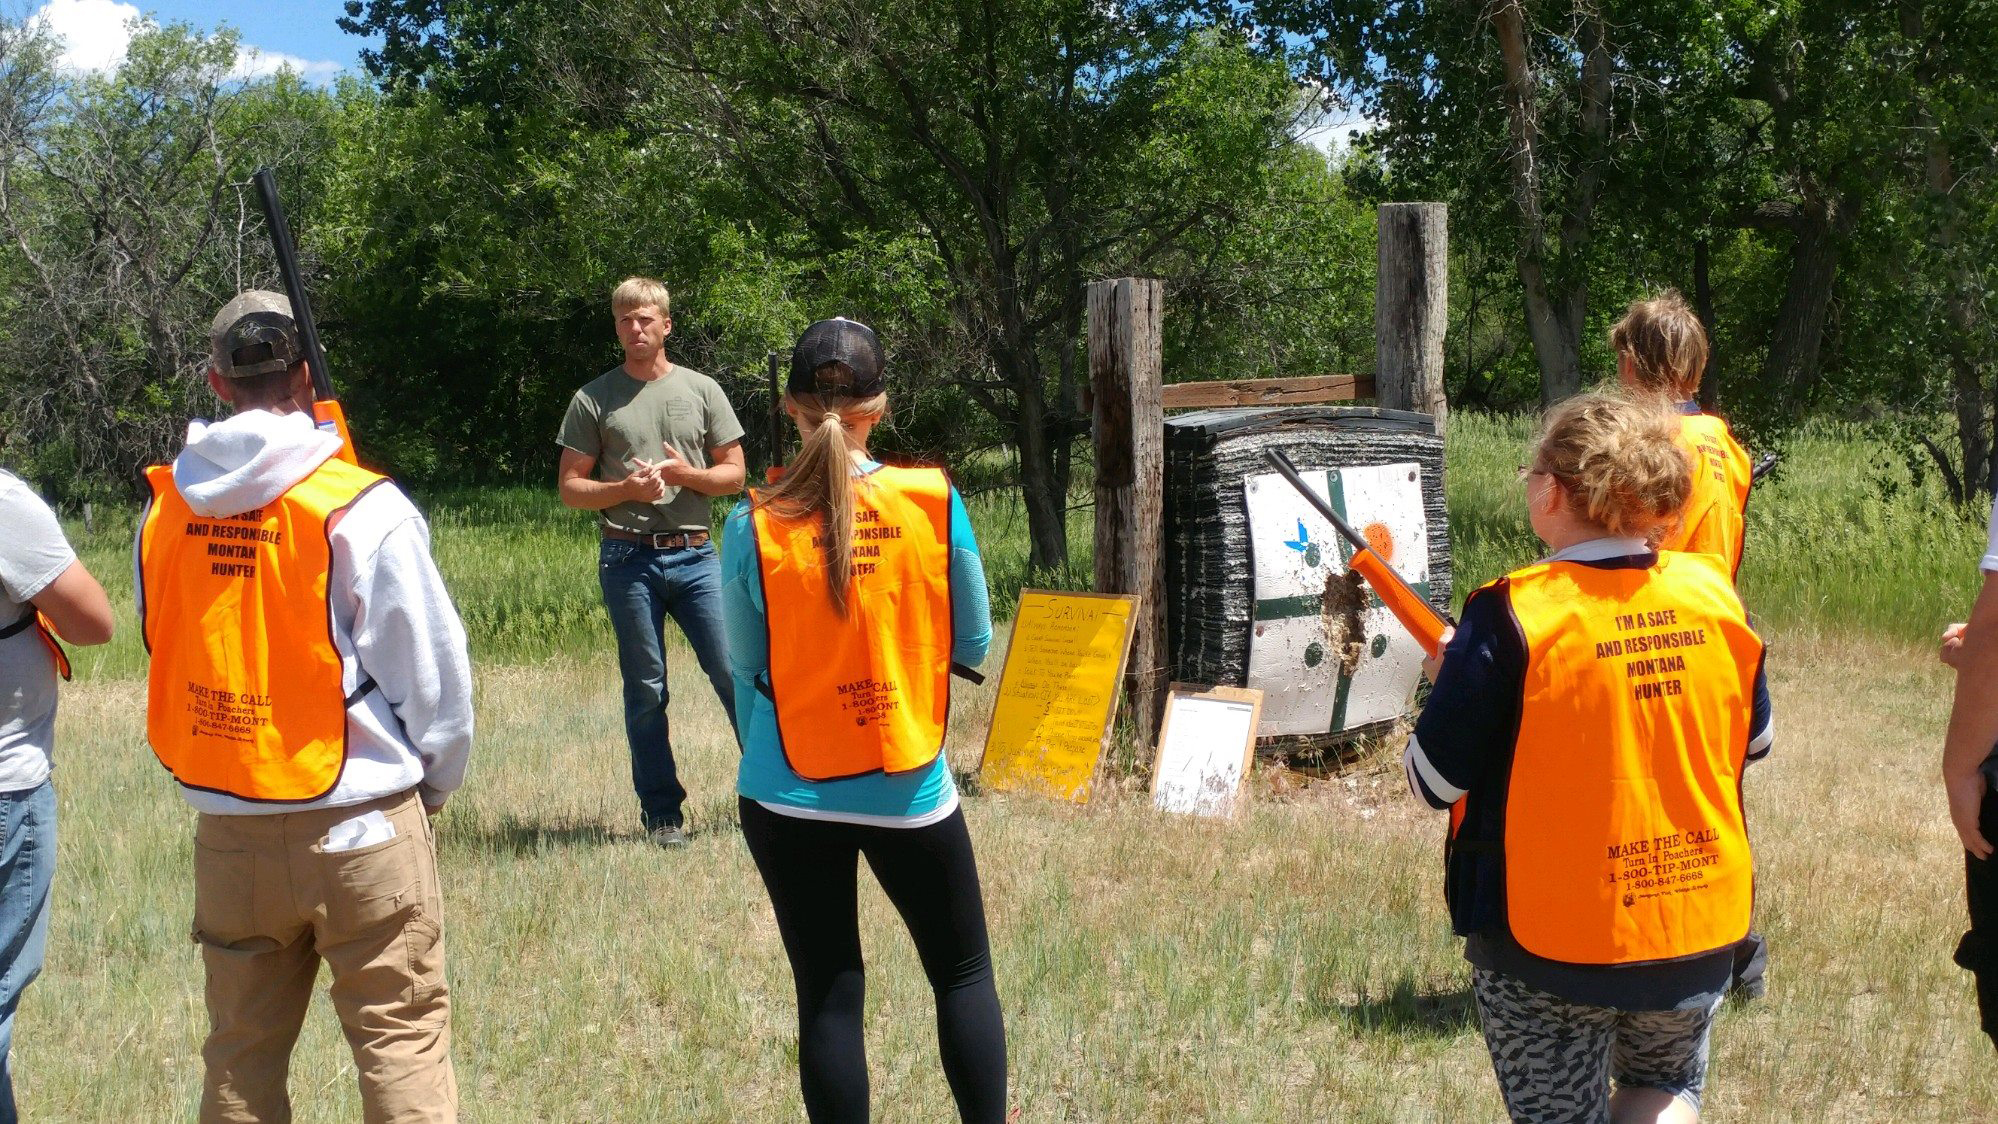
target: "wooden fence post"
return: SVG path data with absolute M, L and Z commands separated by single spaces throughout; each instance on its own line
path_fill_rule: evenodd
M 1139 595 L 1140 601 L 1125 683 L 1129 714 L 1141 747 L 1155 741 L 1168 671 L 1165 665 L 1165 586 L 1162 547 L 1164 457 L 1161 352 L 1162 283 L 1155 279 L 1124 278 L 1090 283 L 1088 294 L 1088 355 L 1096 456 L 1094 562 L 1096 592 Z
M 1448 301 L 1448 258 L 1447 205 L 1442 203 L 1386 203 L 1378 208 L 1378 261 L 1376 294 L 1377 400 L 1380 407 L 1424 412 L 1434 415 L 1438 434 L 1444 432 L 1447 410 L 1443 381 L 1444 343 Z

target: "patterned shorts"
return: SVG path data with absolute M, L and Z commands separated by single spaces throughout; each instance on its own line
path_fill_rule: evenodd
M 1514 1121 L 1542 1124 L 1607 1124 L 1612 1078 L 1620 1086 L 1654 1088 L 1673 1094 L 1698 1110 L 1707 1066 L 1709 1026 L 1720 1002 L 1693 1010 L 1630 1012 L 1571 1003 L 1502 974 L 1472 967 L 1472 982 L 1481 1024 L 1506 1106 Z

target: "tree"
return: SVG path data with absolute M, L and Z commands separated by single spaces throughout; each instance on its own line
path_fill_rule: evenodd
M 387 93 L 386 118 L 413 127 L 406 156 L 359 157 L 353 166 L 390 172 L 361 184 L 371 290 L 353 297 L 455 323 L 444 302 L 489 293 L 489 341 L 565 307 L 591 272 L 588 309 L 594 319 L 608 268 L 639 246 L 676 280 L 676 346 L 741 370 L 817 315 L 854 314 L 881 328 L 897 378 L 894 443 L 935 456 L 1003 442 L 1016 450 L 1037 567 L 1063 566 L 1073 446 L 1088 430 L 1078 399 L 1086 282 L 1102 275 L 1140 271 L 1168 278 L 1176 302 L 1170 346 L 1191 365 L 1352 364 L 1372 348 L 1355 261 L 1371 266 L 1371 223 L 1328 175 L 1323 158 L 1290 138 L 1303 104 L 1281 66 L 1256 58 L 1241 39 L 1149 4 L 1120 8 L 1063 0 L 1014 7 L 857 4 L 848 0 L 717 0 L 665 7 L 606 0 L 579 9 L 530 2 L 489 13 L 453 0 L 369 0 L 352 6 L 352 27 L 384 37 L 370 63 Z M 451 209 L 448 227 L 411 187 L 434 184 Z M 544 322 L 532 337 L 548 349 L 582 342 Z M 362 146 L 396 142 L 399 124 L 366 127 Z M 538 412 L 546 400 L 530 381 L 515 396 Z M 489 371 L 516 370 L 518 351 L 492 356 Z
M 0 224 L 13 298 L 5 310 L 6 352 L 0 364 L 10 426 L 34 454 L 38 473 L 66 494 L 117 479 L 136 487 L 138 467 L 171 452 L 189 415 L 206 411 L 207 328 L 214 311 L 239 288 L 273 281 L 275 273 L 243 185 L 258 164 L 274 163 L 292 187 L 302 186 L 301 167 L 323 120 L 323 99 L 288 75 L 249 84 L 229 79 L 237 50 L 233 36 L 203 37 L 182 26 L 140 25 L 116 73 L 80 76 L 56 71 L 38 26 L 29 22 L 0 32 Z
M 721 0 L 710 8 L 606 5 L 606 28 L 645 27 L 636 38 L 658 80 L 646 110 L 663 121 L 678 107 L 696 121 L 708 154 L 743 177 L 762 201 L 797 222 L 814 251 L 843 251 L 863 232 L 878 238 L 920 232 L 944 273 L 950 315 L 978 363 L 950 373 L 950 384 L 1004 426 L 1017 452 L 1034 568 L 1067 564 L 1066 514 L 1073 439 L 1087 431 L 1078 396 L 1086 282 L 1096 276 L 1150 271 L 1194 231 L 1234 222 L 1245 198 L 1260 197 L 1275 155 L 1286 146 L 1297 105 L 1282 68 L 1257 62 L 1233 36 L 1191 29 L 1162 8 L 1057 0 L 1017 4 L 860 3 L 855 0 Z

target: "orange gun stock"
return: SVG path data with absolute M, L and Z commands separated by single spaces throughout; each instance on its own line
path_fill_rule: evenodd
M 1288 457 L 1279 450 L 1266 450 L 1267 458 L 1291 484 L 1355 549 L 1348 563 L 1352 571 L 1358 573 L 1402 626 L 1416 639 L 1430 658 L 1440 654 L 1445 629 L 1455 623 L 1435 609 L 1378 555 L 1365 539 L 1332 510 L 1327 503 L 1307 486 Z
M 343 446 L 337 455 L 350 463 L 355 463 L 354 448 L 343 407 L 337 399 L 319 399 L 314 401 L 312 413 L 318 429 L 333 431 L 341 440 Z

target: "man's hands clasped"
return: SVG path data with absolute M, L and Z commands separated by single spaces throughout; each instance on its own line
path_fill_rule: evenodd
M 636 460 L 638 468 L 623 479 L 627 499 L 633 502 L 652 503 L 664 499 L 667 489 L 685 487 L 693 483 L 700 470 L 682 457 L 670 444 L 662 444 L 662 458 L 656 461 Z

